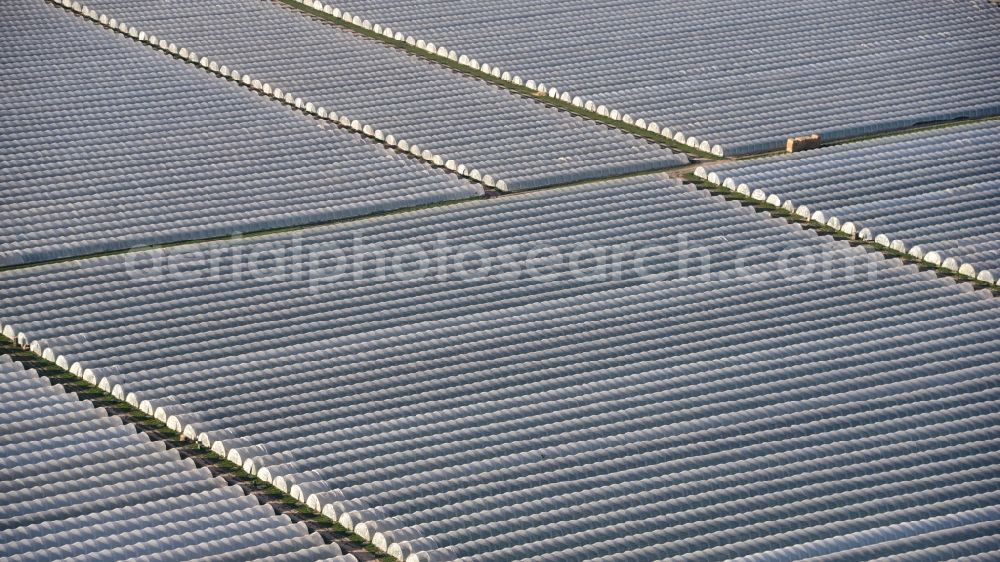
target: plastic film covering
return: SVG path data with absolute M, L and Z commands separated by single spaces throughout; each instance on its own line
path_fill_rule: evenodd
M 0 181 L 3 197 L 0 230 L 0 266 L 320 222 L 481 195 L 481 187 L 333 125 L 269 101 L 249 91 L 137 44 L 130 36 L 112 32 L 49 3 L 17 0 L 4 6 L 9 29 L 0 38 L 4 118 L 0 124 L 0 156 L 4 163 Z
M 904 128 L 918 123 L 1000 114 L 1000 8 L 988 0 L 860 0 L 849 2 L 762 0 L 735 2 L 728 0 L 600 0 L 588 2 L 585 9 L 574 3 L 525 0 L 421 0 L 402 2 L 395 0 L 311 0 L 306 3 L 347 20 L 393 30 L 394 36 L 419 47 L 455 52 L 458 63 L 490 72 L 621 122 L 642 126 L 693 147 L 727 156 L 782 149 L 788 137 L 820 133 L 824 139 L 838 139 Z
M 337 544 L 325 544 L 319 535 L 309 534 L 303 525 L 296 524 L 220 478 L 213 478 L 209 469 L 201 469 L 129 425 L 54 385 L 5 355 L 0 357 L 0 471 L 5 476 L 0 483 L 0 558 L 13 561 L 94 560 L 192 560 L 210 556 L 212 560 L 253 560 L 270 556 L 277 560 L 320 561 L 344 556 Z M 344 562 L 356 562 L 350 554 Z
M 201 66 L 224 65 L 261 81 L 261 91 L 290 105 L 324 107 L 329 118 L 368 136 L 393 138 L 396 149 L 433 162 L 454 161 L 466 175 L 491 187 L 512 191 L 682 165 L 688 158 L 651 142 L 571 114 L 473 78 L 303 14 L 278 2 L 258 0 L 224 0 L 217 2 L 165 2 L 158 0 L 90 0 L 87 5 L 103 14 L 108 14 L 199 54 Z
M 991 294 L 797 227 L 663 177 L 645 177 L 466 203 L 238 241 L 224 241 L 0 273 L 0 320 L 4 331 L 128 400 L 405 560 L 422 561 L 765 559 L 983 556 L 998 549 L 1000 308 Z M 292 247 L 322 266 L 296 274 L 277 258 Z M 236 266 L 255 254 L 274 258 L 255 276 Z M 433 248 L 458 248 L 441 271 Z M 182 276 L 156 266 L 171 258 L 186 264 Z M 338 268 L 337 249 L 345 249 L 358 269 Z
M 992 120 L 980 123 L 944 128 L 833 147 L 773 158 L 715 166 L 698 173 L 710 181 L 738 190 L 741 186 L 760 193 L 777 206 L 791 202 L 793 207 L 808 209 L 806 217 L 849 234 L 857 236 L 988 283 L 1000 281 L 1000 153 L 1000 121 Z

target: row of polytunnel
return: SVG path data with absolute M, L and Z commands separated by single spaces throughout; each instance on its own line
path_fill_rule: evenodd
M 7 17 L 12 23 L 1 67 L 8 80 L 4 106 L 10 110 L 0 127 L 0 146 L 7 157 L 1 183 L 4 193 L 4 219 L 0 228 L 0 265 L 11 265 L 143 246 L 308 224 L 481 195 L 483 188 L 446 172 L 259 98 L 250 92 L 210 78 L 185 64 L 132 45 L 131 40 L 79 21 L 65 11 L 30 0 L 21 0 L 8 6 Z M 40 61 L 59 75 L 59 80 L 38 80 Z
M 1000 230 L 995 219 L 1000 213 L 1000 121 L 992 120 L 831 147 L 773 158 L 700 167 L 694 173 L 706 180 L 833 228 L 989 284 L 1000 281 Z
M 240 240 L 219 241 L 0 272 L 0 321 L 4 335 L 146 411 L 351 529 L 397 558 L 408 560 L 701 560 L 822 556 L 838 560 L 892 556 L 902 560 L 988 556 L 999 548 L 996 474 L 1000 312 L 992 294 L 814 233 L 663 177 L 650 176 L 460 204 Z M 288 256 L 292 249 L 318 267 L 292 270 L 277 258 L 246 274 L 249 255 Z M 322 267 L 321 256 L 348 247 L 357 269 Z M 159 265 L 172 260 L 187 265 L 181 274 Z M 446 257 L 427 259 L 434 247 Z
M 657 174 L 487 199 L 483 188 L 514 192 L 687 164 L 683 154 L 396 49 L 405 44 L 491 77 L 718 156 L 773 150 L 789 135 L 820 132 L 825 140 L 877 133 L 927 121 L 996 115 L 1000 15 L 986 0 L 827 3 L 608 0 L 554 15 L 552 3 L 349 0 L 227 0 L 210 3 L 102 0 L 18 0 L 8 7 L 3 61 L 4 226 L 0 226 L 0 334 L 128 403 L 406 562 L 548 560 L 992 559 L 1000 549 L 999 309 L 992 293 L 831 238 Z M 0 355 L 0 525 L 0 558 L 16 560 L 260 560 L 356 562 L 355 557 L 123 421 Z M 696 175 L 744 195 L 989 283 L 1000 266 L 996 121 L 765 159 L 698 168 Z
M 1000 97 L 992 86 L 1000 77 L 1000 10 L 987 0 L 912 0 L 890 4 L 869 0 L 842 5 L 814 0 L 792 4 L 776 0 L 735 3 L 716 0 L 665 2 L 606 1 L 553 16 L 551 4 L 525 1 L 396 2 L 391 0 L 303 0 L 304 5 L 441 56 L 621 122 L 645 128 L 702 151 L 731 156 L 780 149 L 789 136 L 816 133 L 833 140 L 903 128 L 922 122 L 1000 114 Z
M 484 82 L 478 81 L 272 3 L 259 0 L 228 0 L 224 2 L 176 5 L 153 1 L 91 0 L 87 6 L 65 0 L 61 3 L 87 13 L 98 21 L 178 57 L 189 59 L 222 77 L 237 81 L 263 94 L 374 139 L 396 149 L 503 191 L 512 191 L 686 164 L 687 157 L 633 136 L 554 109 Z
M 346 23 L 383 36 L 387 39 L 426 51 L 431 55 L 452 61 L 488 76 L 534 91 L 541 96 L 546 96 L 624 124 L 661 136 L 665 139 L 687 144 L 691 148 L 722 157 L 722 147 L 691 137 L 690 139 L 680 132 L 675 134 L 669 127 L 662 127 L 654 121 L 647 122 L 644 118 L 635 118 L 614 108 L 575 96 L 531 79 L 526 80 L 517 75 L 486 62 L 481 63 L 477 59 L 445 47 L 436 45 L 433 41 L 426 41 L 368 20 L 320 0 L 300 0 L 301 5 L 341 20 Z
M 14 561 L 83 560 L 243 561 L 264 560 L 287 562 L 357 562 L 353 555 L 343 553 L 337 544 L 328 544 L 319 536 L 249 496 L 238 486 L 230 485 L 171 450 L 108 413 L 50 383 L 4 354 L 0 359 L 0 464 L 5 478 L 0 483 L 0 559 Z

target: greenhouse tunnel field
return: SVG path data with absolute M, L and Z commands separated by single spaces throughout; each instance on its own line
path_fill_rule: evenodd
M 89 6 L 154 35 L 167 38 L 178 46 L 250 77 L 261 82 L 260 89 L 293 104 L 298 98 L 335 113 L 340 124 L 380 137 L 401 150 L 438 163 L 501 190 L 519 190 L 630 172 L 658 169 L 688 162 L 685 158 L 653 144 L 517 96 L 501 88 L 465 77 L 377 42 L 308 17 L 295 10 L 259 0 L 222 0 L 209 3 L 165 3 L 158 0 L 95 0 Z
M 11 0 L 5 7 L 0 166 L 0 560 L 402 562 L 817 560 L 990 561 L 1000 557 L 1000 11 L 988 0 L 817 1 L 597 0 L 591 2 L 320 0 Z
M 245 494 L 239 486 L 233 486 L 145 435 L 131 426 L 69 393 L 5 355 L 0 356 L 0 420 L 4 436 L 0 444 L 5 477 L 0 493 L 4 507 L 0 521 L 0 555 L 6 559 L 29 560 L 69 559 L 75 557 L 106 560 L 141 557 L 145 560 L 205 559 L 260 560 L 275 559 L 356 562 L 354 556 L 344 555 L 337 544 L 325 544 L 321 538 Z
M 1000 120 L 989 121 L 842 145 L 782 157 L 720 165 L 698 174 L 714 183 L 787 209 L 817 222 L 880 244 L 991 284 L 1000 279 L 1000 189 Z
M 629 0 L 596 0 L 583 8 L 568 2 L 476 0 L 398 2 L 394 0 L 302 1 L 361 27 L 392 30 L 394 39 L 452 57 L 472 69 L 523 83 L 541 94 L 596 111 L 618 122 L 643 124 L 692 147 L 722 155 L 739 155 L 783 148 L 786 137 L 816 132 L 833 139 L 900 129 L 922 122 L 1000 114 L 1000 19 L 991 0 L 908 0 L 890 3 L 872 0 L 846 2 L 766 0 L 732 2 L 725 0 L 695 0 L 640 2 Z

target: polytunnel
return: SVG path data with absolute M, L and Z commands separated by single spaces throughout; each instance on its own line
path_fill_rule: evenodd
M 40 116 L 4 123 L 3 138 L 22 139 L 9 148 L 11 155 L 28 155 L 47 142 L 61 146 L 60 158 L 49 169 L 67 179 L 56 187 L 33 176 L 30 161 L 21 159 L 4 175 L 11 199 L 35 201 L 30 210 L 18 203 L 0 231 L 0 237 L 11 236 L 13 262 L 27 263 L 256 230 L 299 225 L 380 212 L 406 206 L 481 196 L 483 188 L 443 173 L 428 173 L 425 166 L 396 158 L 374 143 L 358 143 L 352 133 L 327 126 L 318 129 L 313 120 L 260 98 L 248 97 L 230 84 L 213 82 L 193 68 L 130 43 L 108 42 L 102 30 L 54 7 L 18 0 L 8 12 L 18 31 L 10 40 L 35 46 L 29 50 L 12 51 L 0 66 L 11 80 L 29 79 L 40 60 L 55 64 L 78 85 L 71 93 L 55 82 L 39 84 L 41 94 L 62 112 L 85 111 L 90 117 L 87 127 L 44 128 Z M 118 203 L 114 209 L 79 211 L 79 197 L 96 189 L 94 179 L 83 173 L 92 167 L 118 168 L 122 161 L 143 161 L 154 157 L 165 125 L 172 139 L 171 153 L 178 156 L 155 173 L 108 176 L 99 189 Z M 241 134 L 232 136 L 232 121 L 225 116 L 234 109 L 252 117 L 241 122 Z M 289 184 L 265 180 L 278 171 L 296 169 Z M 162 32 L 140 17 L 129 21 L 148 31 Z M 266 88 L 260 77 L 240 77 L 257 89 Z M 116 129 L 117 150 L 109 143 L 103 129 Z M 182 32 L 175 35 L 190 56 L 191 44 Z M 408 181 L 390 188 L 388 178 L 404 178 Z M 215 164 L 220 159 L 234 164 L 223 168 Z M 134 125 L 124 129 L 119 126 L 124 119 Z M 12 104 L 24 95 L 15 93 Z
M 356 562 L 355 558 L 297 524 L 233 486 L 156 441 L 89 402 L 82 401 L 5 355 L 0 356 L 0 431 L 0 453 L 6 477 L 0 488 L 0 557 L 39 560 L 71 558 L 118 559 L 130 556 L 169 560 L 185 557 L 212 556 L 214 560 L 236 559 L 253 554 L 287 560 L 328 558 L 348 562 Z
M 528 164 L 582 180 L 603 177 L 605 164 L 624 162 L 650 170 L 686 163 L 685 157 L 635 137 L 512 94 L 499 87 L 466 79 L 430 62 L 416 59 L 391 47 L 285 9 L 250 9 L 251 0 L 228 0 L 222 4 L 190 6 L 182 10 L 111 0 L 96 0 L 100 8 L 157 33 L 170 34 L 188 48 L 197 50 L 220 65 L 240 68 L 286 90 L 296 91 L 303 99 L 339 111 L 346 105 L 361 123 L 380 130 L 391 126 L 394 134 L 416 144 L 436 147 L 434 152 L 494 176 L 513 177 L 534 173 Z M 280 46 L 288 55 L 268 61 L 257 52 L 260 46 L 243 40 L 244 33 L 254 37 L 285 36 Z M 341 16 L 353 25 L 374 29 L 374 23 L 345 11 Z M 437 44 L 407 37 L 407 42 L 424 49 L 439 51 Z M 504 76 L 499 67 L 490 64 L 482 69 L 496 78 Z M 364 85 L 396 83 L 389 91 Z M 187 24 L 193 19 L 207 23 L 195 29 Z M 233 31 L 232 21 L 241 21 L 238 34 Z M 467 63 L 479 69 L 479 63 L 468 59 Z M 386 78 L 373 82 L 372 76 Z M 354 64 L 362 58 L 366 65 Z
M 998 206 L 996 173 L 1000 170 L 1000 126 L 997 121 L 987 121 L 821 148 L 817 150 L 760 160 L 721 164 L 713 168 L 718 176 L 726 175 L 755 189 L 765 190 L 783 199 L 791 198 L 813 210 L 813 219 L 849 234 L 901 252 L 974 278 L 981 269 L 993 267 L 1000 259 L 995 241 L 998 233 L 994 219 Z M 837 217 L 840 226 L 829 224 L 831 215 Z
M 716 5 L 711 9 L 678 12 L 673 4 L 616 2 L 573 15 L 556 26 L 551 25 L 551 12 L 543 5 L 521 2 L 514 5 L 465 1 L 443 5 L 420 1 L 402 8 L 387 0 L 346 0 L 345 5 L 374 23 L 411 31 L 410 40 L 448 44 L 465 61 L 474 52 L 484 64 L 501 65 L 525 78 L 526 84 L 547 83 L 546 90 L 571 91 L 585 99 L 599 99 L 638 120 L 658 121 L 699 140 L 698 149 L 709 148 L 714 155 L 737 155 L 782 149 L 788 137 L 815 131 L 832 140 L 901 129 L 919 123 L 996 115 L 1000 107 L 990 87 L 997 75 L 995 36 L 1000 20 L 988 2 L 976 0 L 955 13 L 947 2 L 925 2 L 909 11 L 870 1 L 849 8 L 804 4 L 785 10 L 780 18 L 769 17 L 770 4 L 737 7 Z M 662 49 L 662 29 L 652 26 L 635 26 L 634 22 L 669 21 L 680 22 L 672 32 L 672 41 L 679 45 L 699 45 L 680 52 Z M 963 42 L 912 41 L 942 30 L 937 21 L 945 21 L 947 28 L 963 34 Z M 800 64 L 807 52 L 831 52 L 830 60 Z M 726 29 L 728 33 L 706 39 L 700 29 Z M 732 44 L 755 44 L 754 50 L 733 53 Z M 879 43 L 878 57 L 864 46 Z M 827 105 L 814 102 L 823 94 L 831 100 Z M 485 32 L 502 26 L 503 34 Z M 967 16 L 970 28 L 959 21 Z M 514 9 L 519 17 L 506 17 Z
M 430 279 L 366 278 L 376 264 L 366 264 L 360 275 L 324 279 L 321 292 L 309 291 L 308 280 L 285 275 L 260 285 L 249 279 L 157 279 L 150 284 L 134 283 L 120 268 L 121 256 L 85 261 L 82 271 L 65 262 L 0 273 L 0 288 L 13 304 L 0 303 L 1 320 L 97 373 L 117 364 L 107 380 L 179 431 L 397 555 L 430 560 L 451 557 L 501 561 L 536 558 L 575 559 L 588 555 L 649 559 L 686 556 L 760 557 L 788 546 L 840 540 L 860 532 L 889 536 L 900 521 L 948 517 L 997 503 L 988 480 L 995 469 L 999 310 L 991 295 L 778 220 L 659 175 L 463 203 L 286 233 L 162 249 L 170 255 L 223 248 L 225 255 L 274 251 L 297 236 L 303 252 L 363 240 L 358 255 L 375 256 L 375 249 L 443 238 L 527 258 L 527 249 L 543 241 L 568 256 L 578 245 L 615 239 L 614 260 L 633 265 L 638 242 L 663 242 L 697 224 L 713 268 L 695 272 L 679 269 L 676 250 L 646 256 L 640 269 L 625 267 L 617 278 L 592 270 L 569 276 L 566 262 L 545 276 L 514 278 L 503 292 L 483 291 L 482 279 L 451 276 Z M 770 264 L 792 241 L 805 252 L 786 257 L 781 272 Z M 54 337 L 97 330 L 98 340 Z M 119 440 L 130 430 L 116 426 L 100 430 Z M 934 502 L 914 506 L 910 499 L 936 493 Z M 852 266 L 875 274 L 842 277 Z M 86 318 L 66 313 L 85 306 Z M 752 527 L 764 531 L 745 541 Z
M 997 489 L 1000 311 L 992 292 L 925 267 L 931 263 L 992 284 L 996 261 L 996 124 L 978 123 L 779 156 L 699 165 L 694 174 L 737 193 L 925 261 L 891 259 L 652 172 L 689 162 L 666 148 L 667 140 L 719 156 L 778 149 L 788 136 L 817 132 L 828 142 L 934 120 L 997 114 L 996 20 L 980 0 L 943 10 L 939 1 L 906 10 L 865 0 L 850 8 L 813 2 L 784 6 L 782 18 L 760 17 L 765 4 L 678 12 L 672 4 L 610 1 L 550 26 L 551 5 L 344 0 L 335 6 L 308 0 L 305 6 L 482 72 L 473 78 L 278 3 L 243 0 L 179 4 L 93 0 L 96 10 L 68 0 L 9 5 L 11 52 L 0 64 L 15 89 L 8 101 L 22 117 L 0 125 L 12 162 L 5 179 L 12 217 L 0 230 L 6 241 L 0 277 L 0 333 L 150 416 L 407 562 L 547 560 L 986 558 L 1000 549 Z M 0 494 L 0 559 L 356 560 L 338 546 L 216 476 L 204 464 L 2 356 L 0 361 Z M 547 106 L 553 98 L 660 136 L 656 142 Z M 448 266 L 433 276 L 385 275 L 380 259 L 404 272 L 427 270 L 421 256 L 443 240 Z M 662 49 L 662 29 L 636 22 L 679 21 L 670 41 L 697 49 Z M 316 259 L 301 276 L 283 270 L 288 249 Z M 324 261 L 349 247 L 358 269 L 347 276 Z M 513 94 L 487 77 L 524 85 L 538 96 Z M 37 82 L 38 61 L 66 80 Z M 548 190 L 492 197 L 475 181 L 499 191 Z M 164 274 L 162 263 L 182 263 L 185 275 Z M 476 33 L 494 24 L 504 33 Z

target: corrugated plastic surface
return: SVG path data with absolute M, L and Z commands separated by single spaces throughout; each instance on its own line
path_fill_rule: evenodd
M 344 130 L 279 105 L 256 94 L 156 52 L 54 6 L 33 0 L 20 0 L 4 5 L 8 31 L 0 35 L 3 117 L 0 121 L 0 190 L 0 266 L 162 243 L 316 222 L 480 195 L 483 188 Z
M 410 560 L 614 560 L 776 558 L 870 559 L 881 555 L 923 560 L 988 555 L 1000 549 L 1000 425 L 1000 307 L 990 294 L 796 227 L 657 176 L 462 204 L 286 234 L 0 272 L 0 320 L 10 337 L 135 403 L 399 555 Z M 250 276 L 241 264 L 261 254 L 273 258 Z M 294 268 L 288 250 L 311 268 Z
M 725 164 L 698 173 L 713 182 L 800 213 L 819 222 L 868 239 L 987 282 L 1000 280 L 1000 169 L 1000 120 L 978 123 L 832 147 L 768 159 Z
M 473 178 L 505 190 L 518 190 L 685 164 L 686 157 L 652 143 L 528 99 L 310 17 L 280 3 L 258 0 L 225 0 L 214 2 L 143 0 L 91 0 L 85 3 L 91 8 L 197 55 L 259 80 L 293 102 L 297 98 L 335 113 L 340 122 L 381 135 L 402 150 L 433 159 Z
M 180 560 L 246 561 L 253 560 L 357 562 L 352 555 L 343 555 L 337 544 L 326 545 L 319 535 L 308 533 L 304 524 L 292 524 L 286 515 L 281 517 L 236 486 L 232 486 L 158 443 L 88 402 L 84 402 L 5 356 L 0 356 L 0 471 L 4 476 L 0 484 L 0 559 L 14 561 Z
M 789 136 L 818 132 L 831 139 L 902 128 L 918 122 L 1000 114 L 1000 7 L 985 0 L 856 0 L 847 2 L 766 0 L 592 1 L 587 3 L 481 0 L 399 2 L 395 0 L 324 0 L 334 13 L 363 24 L 389 27 L 398 38 L 445 53 L 456 52 L 466 64 L 502 76 L 627 122 L 650 124 L 687 144 L 730 155 L 779 149 Z

